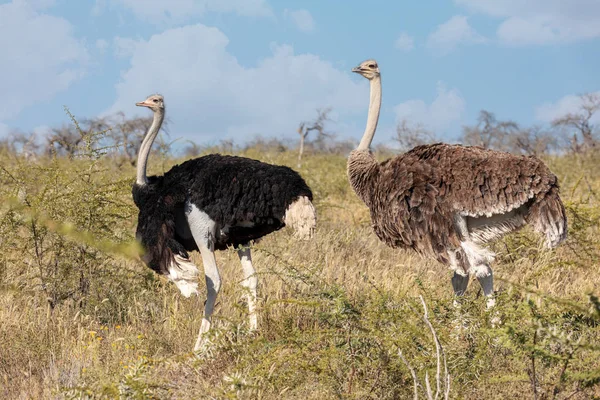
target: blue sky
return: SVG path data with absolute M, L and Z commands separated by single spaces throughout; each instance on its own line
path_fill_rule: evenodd
M 394 133 L 394 127 L 401 119 L 424 125 L 449 142 L 457 138 L 462 125 L 474 123 L 481 108 L 491 111 L 500 119 L 512 119 L 524 125 L 544 124 L 578 106 L 577 94 L 600 91 L 600 0 L 422 0 L 418 2 L 365 1 L 185 0 L 95 0 L 91 1 L 43 0 L 0 1 L 0 50 L 4 59 L 0 64 L 0 86 L 4 104 L 0 111 L 0 136 L 14 129 L 44 133 L 47 127 L 69 122 L 61 107 L 66 104 L 80 119 L 120 111 L 132 116 L 148 114 L 133 105 L 155 91 L 165 95 L 172 139 L 183 138 L 210 145 L 228 137 L 240 142 L 259 134 L 293 139 L 299 122 L 313 118 L 318 107 L 332 107 L 334 111 L 330 130 L 342 138 L 360 139 L 364 125 L 368 103 L 368 83 L 349 70 L 365 58 L 375 58 L 381 67 L 383 83 L 383 108 L 376 141 L 388 141 Z

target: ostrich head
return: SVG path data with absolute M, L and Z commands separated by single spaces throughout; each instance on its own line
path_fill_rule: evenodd
M 163 96 L 158 94 L 155 94 L 150 96 L 145 100 L 141 102 L 137 102 L 135 106 L 149 107 L 152 111 L 156 112 L 160 111 L 164 111 L 165 106 L 164 105 L 164 100 Z
M 377 63 L 373 58 L 368 60 L 364 61 L 356 67 L 352 69 L 352 72 L 358 73 L 364 77 L 370 80 L 376 77 L 380 76 L 380 71 L 378 67 Z

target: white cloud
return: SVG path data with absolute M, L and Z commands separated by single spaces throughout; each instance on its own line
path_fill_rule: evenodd
M 438 26 L 435 31 L 430 34 L 427 40 L 427 46 L 435 51 L 440 55 L 444 55 L 449 53 L 455 49 L 458 45 L 465 44 L 480 44 L 486 42 L 486 38 L 475 31 L 468 23 L 468 17 L 460 15 L 456 15 L 444 23 Z
M 102 53 L 108 48 L 109 44 L 106 40 L 102 39 L 98 39 L 95 44 L 97 49 Z
M 570 113 L 578 113 L 581 111 L 582 99 L 580 95 L 567 95 L 554 102 L 549 102 L 536 107 L 535 112 L 535 116 L 537 120 L 550 123 L 555 119 L 562 117 Z M 596 113 L 592 119 L 592 122 L 596 123 L 600 123 L 600 113 Z M 591 93 L 600 98 L 600 91 Z
M 97 16 L 101 15 L 103 11 L 106 6 L 106 0 L 95 0 L 94 6 L 92 7 L 91 14 L 95 16 Z
M 201 16 L 209 12 L 224 13 L 233 13 L 241 16 L 252 17 L 273 17 L 273 12 L 265 0 L 152 0 L 110 0 L 110 4 L 124 7 L 132 12 L 138 18 L 157 24 L 172 24 L 188 21 L 193 17 Z M 96 0 L 94 11 L 97 15 L 106 5 L 106 0 Z
M 395 43 L 395 48 L 399 50 L 401 50 L 407 52 L 413 49 L 414 47 L 414 38 L 406 33 L 405 34 L 404 32 L 400 34 Z
M 472 11 L 503 19 L 497 30 L 497 35 L 501 42 L 515 46 L 565 43 L 600 37 L 600 2 L 596 0 L 529 0 L 525 1 L 515 0 L 455 0 L 456 4 L 465 6 Z
M 133 55 L 138 45 L 143 41 L 129 38 L 115 37 L 114 42 L 115 55 L 120 58 L 129 57 Z
M 129 70 L 123 72 L 121 82 L 117 84 L 117 99 L 109 111 L 122 110 L 129 114 L 147 112 L 135 107 L 134 103 L 141 100 L 148 94 L 158 92 L 164 94 L 172 134 L 176 137 L 185 137 L 200 141 L 211 139 L 216 141 L 224 137 L 245 138 L 258 133 L 268 135 L 294 134 L 298 123 L 314 117 L 316 108 L 330 106 L 341 116 L 345 117 L 350 113 L 365 111 L 368 97 L 368 86 L 351 79 L 350 72 L 338 70 L 331 63 L 311 54 L 295 54 L 291 46 L 283 45 L 272 45 L 272 55 L 259 61 L 256 66 L 248 67 L 239 64 L 238 60 L 227 50 L 229 40 L 220 30 L 202 25 L 193 25 L 180 28 L 170 29 L 153 36 L 147 41 L 134 42 Z
M 2 59 L 0 66 L 0 93 L 9 100 L 0 109 L 0 120 L 14 118 L 25 108 L 38 102 L 52 98 L 55 94 L 66 89 L 84 74 L 88 55 L 86 48 L 73 34 L 71 24 L 64 19 L 38 12 L 33 6 L 43 8 L 52 5 L 50 1 L 38 0 L 31 4 L 22 0 L 16 0 L 11 3 L 0 5 L 0 52 Z
M 305 32 L 311 32 L 315 30 L 315 22 L 310 12 L 304 9 L 292 10 L 284 9 L 284 16 L 286 19 L 290 19 L 299 30 Z
M 56 0 L 13 0 L 13 3 L 20 6 L 28 6 L 32 8 L 33 9 L 39 10 L 43 10 L 48 8 L 54 6 L 56 2 Z
M 421 124 L 427 128 L 442 132 L 447 130 L 461 120 L 465 110 L 466 103 L 460 92 L 456 89 L 447 90 L 443 83 L 438 82 L 437 89 L 437 96 L 429 106 L 423 100 L 417 99 L 409 100 L 394 107 L 397 122 L 406 120 L 412 123 Z

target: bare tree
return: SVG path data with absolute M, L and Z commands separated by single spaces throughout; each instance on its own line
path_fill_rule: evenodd
M 83 143 L 85 134 L 93 134 L 98 136 L 102 143 L 107 148 L 120 149 L 119 153 L 130 165 L 135 165 L 138 151 L 145 133 L 152 123 L 152 117 L 147 117 L 127 118 L 124 113 L 118 112 L 112 115 L 87 119 L 77 125 L 73 124 L 65 125 L 59 128 L 53 128 L 50 135 L 47 138 L 47 144 L 46 148 L 47 152 L 71 157 L 75 156 Z
M 17 130 L 13 130 L 5 137 L 0 140 L 0 148 L 14 154 L 19 154 L 27 158 L 34 158 L 40 151 L 41 147 L 37 139 L 37 135 L 34 133 L 27 133 Z
M 127 118 L 123 112 L 118 112 L 113 115 L 86 120 L 85 124 L 91 131 L 106 131 L 106 136 L 113 146 L 117 147 L 122 149 L 122 154 L 130 165 L 135 165 L 137 154 L 143 138 L 152 123 L 152 117 L 145 117 Z
M 261 152 L 273 151 L 281 153 L 287 151 L 288 149 L 285 143 L 278 138 L 265 137 L 258 135 L 244 145 L 244 150 L 253 149 L 257 150 Z
M 184 157 L 187 158 L 195 158 L 200 156 L 203 150 L 202 146 L 199 145 L 195 142 L 191 140 L 187 140 L 187 145 L 183 148 L 182 152 Z
M 464 144 L 477 146 L 497 150 L 530 155 L 539 155 L 557 149 L 558 145 L 555 137 L 552 133 L 537 126 L 527 128 L 523 128 L 513 121 L 498 121 L 493 113 L 485 110 L 480 110 L 477 126 L 464 126 L 461 140 Z
M 540 155 L 551 151 L 557 149 L 557 142 L 555 137 L 549 132 L 538 126 L 534 126 L 530 128 L 522 128 L 513 134 L 509 136 L 507 142 L 508 148 L 507 150 L 513 153 L 520 153 L 530 155 Z
M 317 117 L 311 123 L 301 122 L 298 127 L 297 132 L 300 136 L 299 152 L 298 157 L 298 167 L 300 167 L 305 145 L 305 141 L 310 132 L 315 131 L 317 132 L 317 136 L 314 141 L 316 146 L 321 147 L 327 139 L 331 137 L 331 134 L 325 130 L 325 125 L 330 119 L 329 114 L 333 108 L 330 107 L 321 109 L 317 109 Z
M 431 143 L 438 141 L 435 134 L 420 124 L 411 125 L 406 119 L 401 120 L 396 127 L 396 137 L 393 139 L 399 143 L 402 151 L 406 151 L 420 145 Z
M 38 138 L 34 133 L 25 133 L 18 131 L 11 132 L 6 138 L 0 139 L 0 148 L 15 153 L 21 153 L 27 157 L 33 156 L 42 152 L 60 156 L 76 157 L 87 145 L 86 140 L 93 137 L 97 146 L 97 151 L 118 150 L 116 153 L 120 159 L 135 166 L 138 151 L 144 136 L 152 123 L 152 117 L 127 118 L 124 113 L 120 112 L 106 116 L 87 119 L 80 122 L 76 121 L 68 109 L 67 113 L 72 119 L 73 124 L 64 124 L 59 127 L 50 128 L 49 133 Z M 171 144 L 159 138 L 157 148 L 164 152 L 169 150 Z
M 580 153 L 599 148 L 598 141 L 599 141 L 597 127 L 590 122 L 594 116 L 600 109 L 600 93 L 588 93 L 580 96 L 581 100 L 581 104 L 578 111 L 574 113 L 569 113 L 562 117 L 556 119 L 551 123 L 554 127 L 566 130 L 572 129 L 572 136 L 570 140 L 571 152 Z
M 297 132 L 300 136 L 299 150 L 298 159 L 298 167 L 302 166 L 301 165 L 301 161 L 304 150 L 304 146 L 305 140 L 309 132 L 305 127 L 306 123 L 305 122 L 301 122 L 298 127 Z
M 219 152 L 228 153 L 230 154 L 235 152 L 236 150 L 236 146 L 233 139 L 221 139 L 217 148 Z
M 519 131 L 518 125 L 512 121 L 498 121 L 493 113 L 485 110 L 481 110 L 478 120 L 477 126 L 464 126 L 461 140 L 464 144 L 476 146 L 497 150 L 510 151 L 509 138 Z
M 64 155 L 70 157 L 74 157 L 76 154 L 83 140 L 83 136 L 80 131 L 78 131 L 76 127 L 72 125 L 64 125 L 58 128 L 52 128 L 51 133 L 47 138 L 47 143 L 46 150 L 48 154 Z
M 347 139 L 336 139 L 333 134 L 329 137 L 327 148 L 327 152 L 331 154 L 343 155 L 345 156 L 349 154 L 356 146 L 355 140 Z M 375 151 L 379 151 L 376 148 Z

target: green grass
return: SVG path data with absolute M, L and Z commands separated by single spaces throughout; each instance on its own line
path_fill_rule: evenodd
M 413 398 L 413 379 L 399 355 L 400 350 L 423 385 L 426 371 L 435 390 L 436 345 L 424 320 L 419 296 L 423 296 L 429 310 L 429 317 L 446 355 L 451 382 L 450 398 L 503 398 L 576 399 L 600 398 L 600 307 L 598 302 L 600 246 L 600 156 L 563 156 L 546 160 L 559 177 L 569 214 L 570 232 L 568 242 L 552 253 L 543 249 L 538 238 L 526 229 L 510 236 L 493 246 L 499 255 L 494 267 L 499 303 L 491 315 L 487 313 L 478 283 L 472 283 L 459 309 L 453 307 L 449 270 L 409 252 L 390 249 L 378 241 L 370 226 L 368 210 L 351 191 L 346 178 L 344 156 L 307 154 L 299 171 L 313 189 L 319 217 L 317 235 L 313 241 L 297 242 L 286 228 L 255 245 L 253 259 L 259 275 L 259 331 L 248 333 L 240 264 L 233 249 L 216 254 L 224 282 L 215 311 L 211 345 L 196 355 L 191 352 L 200 324 L 204 297 L 184 299 L 174 286 L 136 260 L 133 239 L 137 214 L 129 193 L 135 170 L 91 151 L 89 142 L 78 158 L 26 160 L 13 154 L 0 154 L 0 371 L 0 398 L 314 398 Z M 247 149 L 243 155 L 274 163 L 296 167 L 296 153 Z M 151 173 L 162 173 L 179 160 L 151 155 Z M 504 323 L 492 328 L 490 318 L 499 315 Z

